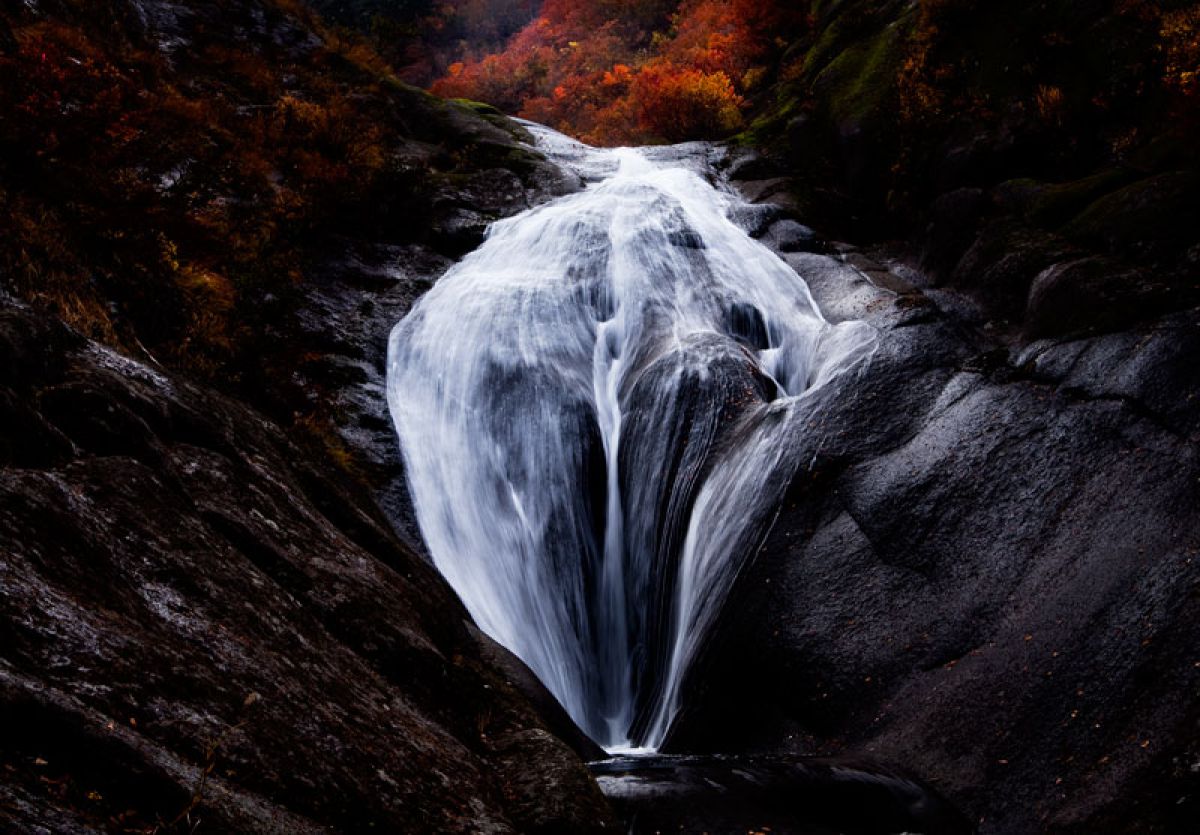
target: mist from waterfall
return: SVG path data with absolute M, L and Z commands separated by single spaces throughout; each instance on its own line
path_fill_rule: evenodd
M 432 558 L 483 630 L 525 660 L 588 735 L 611 750 L 660 747 L 680 707 L 686 674 L 716 619 L 740 569 L 765 535 L 796 466 L 789 439 L 804 430 L 790 419 L 797 401 L 869 355 L 876 335 L 865 323 L 827 324 L 797 273 L 728 218 L 740 199 L 709 179 L 708 145 L 648 149 L 594 149 L 532 124 L 541 151 L 590 182 L 587 188 L 493 225 L 484 244 L 453 267 L 394 329 L 389 346 L 388 394 L 419 524 Z

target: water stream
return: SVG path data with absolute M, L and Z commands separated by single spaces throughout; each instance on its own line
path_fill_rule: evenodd
M 739 570 L 765 535 L 796 466 L 790 441 L 804 428 L 791 419 L 799 400 L 859 363 L 874 347 L 875 332 L 863 323 L 830 324 L 823 319 L 801 277 L 728 218 L 741 201 L 709 173 L 710 147 L 701 144 L 649 149 L 594 149 L 532 124 L 541 151 L 587 180 L 588 188 L 493 225 L 484 244 L 451 269 L 394 329 L 389 346 L 388 391 L 417 517 L 433 559 L 482 629 L 526 661 L 589 736 L 611 750 L 657 749 L 667 737 L 684 695 L 687 672 L 720 612 Z

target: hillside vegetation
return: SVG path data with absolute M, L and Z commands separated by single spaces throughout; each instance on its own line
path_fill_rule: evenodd
M 684 0 L 577 2 L 573 0 L 546 0 L 537 16 L 500 51 L 455 63 L 431 88 L 438 94 L 476 98 L 598 144 L 625 144 L 723 137 L 742 127 L 750 96 L 764 88 L 782 51 L 807 20 L 792 4 L 751 0 Z
M 250 399 L 287 423 L 321 409 L 319 393 L 299 385 L 297 375 L 321 360 L 320 348 L 298 342 L 295 316 L 315 266 L 362 241 L 429 242 L 436 246 L 448 196 L 477 172 L 506 168 L 525 176 L 536 159 L 472 108 L 441 101 L 400 81 L 377 52 L 357 36 L 331 28 L 295 0 L 145 4 L 124 0 L 49 0 L 0 10 L 0 226 L 0 279 L 7 290 L 90 336 Z
M 1133 319 L 1195 303 L 1200 213 L 1192 197 L 1198 182 L 1195 136 L 1200 122 L 1200 5 L 1193 2 L 1026 2 L 1001 6 L 973 0 L 928 0 L 916 4 L 861 1 L 814 5 L 813 27 L 784 54 L 778 81 L 739 141 L 763 151 L 788 182 L 781 195 L 803 216 L 855 241 L 900 239 L 932 281 L 962 289 L 981 305 L 981 320 L 1031 337 L 1116 327 Z

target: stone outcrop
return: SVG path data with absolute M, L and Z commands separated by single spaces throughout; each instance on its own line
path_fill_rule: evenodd
M 222 831 L 590 831 L 603 828 L 610 813 L 577 755 L 552 735 L 495 662 L 497 651 L 469 625 L 464 608 L 430 566 L 398 540 L 363 489 L 247 406 L 159 369 L 138 364 L 10 302 L 0 314 L 0 420 L 5 428 L 0 456 L 0 702 L 7 726 L 0 745 L 0 815 L 21 831 L 81 832 L 119 827 Z
M 1200 803 L 1200 657 L 1200 381 L 1200 311 L 1182 311 L 1103 335 L 1030 341 L 996 339 L 956 313 L 964 298 L 928 286 L 918 272 L 842 245 L 836 255 L 786 254 L 830 318 L 863 317 L 881 330 L 877 354 L 860 372 L 837 381 L 806 404 L 811 416 L 799 471 L 772 532 L 738 582 L 717 641 L 693 675 L 690 705 L 670 742 L 673 749 L 867 756 L 907 765 L 931 780 L 988 832 L 1184 832 Z

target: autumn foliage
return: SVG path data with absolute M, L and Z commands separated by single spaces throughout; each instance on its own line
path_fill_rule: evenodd
M 84 332 L 121 344 L 137 338 L 164 361 L 177 359 L 199 373 L 215 373 L 236 352 L 257 338 L 245 309 L 284 298 L 301 273 L 300 245 L 315 228 L 328 228 L 390 178 L 384 129 L 347 98 L 335 74 L 309 76 L 303 98 L 284 89 L 283 72 L 266 57 L 225 43 L 199 41 L 188 59 L 191 85 L 180 84 L 160 52 L 143 44 L 115 39 L 54 19 L 32 19 L 14 28 L 14 48 L 0 59 L 0 106 L 7 115 L 2 136 L 7 158 L 0 194 L 0 215 L 12 231 L 0 247 L 0 263 L 21 295 L 46 305 Z M 356 57 L 348 50 L 341 56 L 327 50 L 313 60 L 352 64 Z M 140 322 L 136 335 L 124 325 L 128 321 Z
M 543 122 L 597 144 L 672 141 L 729 135 L 741 126 L 749 97 L 765 83 L 788 34 L 804 23 L 794 4 L 754 0 L 609 0 L 586 3 L 579 0 L 546 0 L 535 18 L 509 41 L 505 49 L 455 63 L 431 87 L 438 95 L 479 99 L 524 117 Z
M 447 68 L 467 55 L 482 55 L 503 50 L 508 40 L 535 17 L 541 5 L 541 0 L 307 0 L 329 23 L 372 35 L 373 47 L 389 62 L 405 82 L 424 87 L 447 72 Z
M 310 368 L 288 348 L 307 279 L 345 236 L 403 242 L 427 233 L 433 179 L 421 149 L 436 148 L 452 169 L 459 151 L 439 101 L 399 83 L 377 53 L 359 39 L 326 27 L 297 0 L 268 0 L 264 25 L 282 36 L 241 43 L 220 26 L 190 28 L 187 46 L 170 53 L 136 27 L 110 24 L 127 5 L 107 0 L 61 0 L 62 12 L 0 11 L 0 254 L 0 289 L 146 361 L 158 362 L 238 393 L 254 392 L 258 403 L 286 418 L 309 407 L 314 395 L 289 381 Z
M 1167 85 L 1194 105 L 1200 97 L 1200 6 L 1193 5 L 1165 13 L 1160 18 L 1161 47 L 1165 58 L 1165 78 Z

